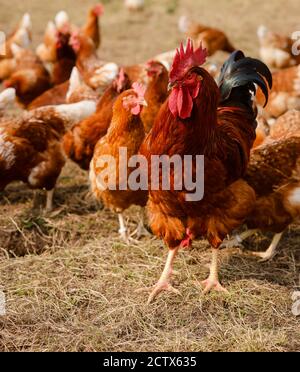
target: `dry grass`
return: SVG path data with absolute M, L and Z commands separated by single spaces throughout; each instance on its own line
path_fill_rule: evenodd
M 0 284 L 7 297 L 7 316 L 0 318 L 0 350 L 56 351 L 296 351 L 300 349 L 300 321 L 291 315 L 291 294 L 299 285 L 300 250 L 299 245 L 300 230 L 298 225 L 292 227 L 281 244 L 282 251 L 272 262 L 262 264 L 236 250 L 223 251 L 221 277 L 230 292 L 229 296 L 214 294 L 205 297 L 201 294 L 200 282 L 207 274 L 210 255 L 206 241 L 197 242 L 193 250 L 181 253 L 175 266 L 179 273 L 174 284 L 183 296 L 163 295 L 149 307 L 145 305 L 146 295 L 135 294 L 135 289 L 155 282 L 163 266 L 165 251 L 160 241 L 145 239 L 137 246 L 125 246 L 118 240 L 116 218 L 91 200 L 88 195 L 87 175 L 72 164 L 68 164 L 60 180 L 56 196 L 57 210 L 52 216 L 43 216 L 40 211 L 31 211 L 33 193 L 20 184 L 12 184 L 0 197 Z M 257 55 L 255 31 L 257 25 L 263 22 L 287 32 L 295 29 L 298 15 L 298 0 L 286 0 L 284 8 L 279 0 L 251 1 L 231 0 L 204 1 L 148 0 L 145 13 L 130 15 L 120 7 L 121 0 L 108 1 L 104 27 L 103 57 L 125 63 L 140 61 L 157 53 L 174 47 L 180 39 L 175 27 L 179 13 L 192 12 L 202 20 L 226 29 L 237 46 Z M 13 25 L 17 18 L 27 9 L 32 12 L 36 35 L 40 36 L 46 22 L 61 6 L 61 1 L 55 0 L 47 3 L 35 0 L 21 2 L 16 0 L 1 1 L 0 27 L 5 30 Z M 82 12 L 92 1 L 79 1 L 63 0 L 64 7 L 79 24 L 83 18 Z M 257 237 L 248 243 L 256 249 L 265 249 L 270 239 Z M 126 213 L 133 229 L 137 220 L 137 210 L 133 209 Z

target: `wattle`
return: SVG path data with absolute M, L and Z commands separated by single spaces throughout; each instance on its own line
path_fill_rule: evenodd
M 179 90 L 178 98 L 177 102 L 178 114 L 181 119 L 186 119 L 190 117 L 191 115 L 192 110 L 193 106 L 193 101 L 189 91 L 186 87 L 184 87 Z
M 192 112 L 193 106 L 193 99 L 196 98 L 199 92 L 200 87 L 198 84 L 190 88 L 186 86 L 182 87 L 174 87 L 170 95 L 169 100 L 169 108 L 174 117 L 178 117 L 182 119 L 186 119 L 190 117 Z
M 131 113 L 134 115 L 136 115 L 140 114 L 141 109 L 139 104 L 137 104 L 131 109 Z

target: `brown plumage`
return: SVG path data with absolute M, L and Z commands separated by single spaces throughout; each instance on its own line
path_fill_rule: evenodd
M 56 62 L 57 58 L 56 48 L 57 38 L 57 34 L 58 30 L 53 22 L 49 22 L 47 25 L 46 29 L 44 34 L 43 43 L 37 46 L 36 51 L 37 56 L 45 63 L 52 63 Z
M 98 49 L 101 45 L 101 32 L 99 22 L 99 17 L 102 16 L 103 12 L 104 12 L 104 8 L 102 4 L 100 4 L 93 6 L 89 11 L 87 21 L 85 25 L 82 29 L 82 32 L 88 37 L 93 40 L 96 49 Z
M 58 85 L 67 81 L 70 77 L 72 70 L 76 63 L 76 55 L 74 51 L 69 42 L 71 36 L 70 32 L 58 32 L 56 36 L 56 60 L 53 66 L 51 74 L 51 83 L 54 85 Z
M 145 136 L 144 127 L 140 117 L 141 105 L 144 104 L 143 91 L 140 95 L 141 89 L 134 84 L 135 90 L 131 89 L 124 92 L 118 97 L 113 106 L 113 117 L 107 133 L 95 146 L 94 154 L 90 168 L 90 178 L 92 190 L 96 198 L 101 200 L 106 207 L 119 214 L 120 222 L 120 232 L 123 238 L 128 242 L 128 236 L 121 213 L 134 204 L 141 206 L 145 206 L 147 201 L 147 191 L 138 190 L 134 191 L 127 187 L 126 191 L 120 190 L 120 182 L 127 181 L 134 169 L 127 166 L 127 159 L 120 157 L 119 152 L 120 147 L 126 148 L 128 159 L 134 155 L 138 154 L 140 146 Z M 127 168 L 128 174 L 126 179 L 117 172 L 116 176 L 113 180 L 109 180 L 105 177 L 104 182 L 111 181 L 117 185 L 115 191 L 108 187 L 99 180 L 99 176 L 103 171 L 107 170 L 107 164 L 99 164 L 100 159 L 104 156 L 112 156 L 116 163 L 116 170 L 118 170 L 120 164 Z M 109 174 L 112 174 L 113 169 L 110 165 L 108 169 Z
M 44 92 L 50 88 L 50 76 L 48 72 L 41 61 L 33 52 L 24 49 L 20 49 L 15 56 L 16 60 L 16 67 L 14 72 L 9 79 L 4 82 L 5 87 L 12 87 L 16 89 L 17 98 L 19 102 L 25 106 L 29 105 L 33 100 L 39 96 Z
M 14 58 L 9 58 L 1 60 L 0 61 L 0 81 L 4 80 L 10 77 L 11 75 L 15 70 L 16 66 L 16 62 Z
M 88 37 L 81 32 L 79 33 L 73 33 L 71 38 L 70 43 L 74 50 L 77 56 L 76 66 L 78 69 L 84 80 L 91 88 L 96 89 L 102 94 L 107 87 L 114 79 L 117 76 L 119 68 L 115 63 L 107 63 L 103 61 L 98 57 L 94 43 L 91 38 Z
M 275 255 L 277 246 L 283 233 L 291 223 L 295 221 L 300 215 L 300 112 L 292 111 L 287 113 L 272 125 L 270 135 L 261 146 L 252 150 L 249 166 L 245 178 L 248 184 L 255 190 L 256 196 L 256 200 L 253 211 L 247 217 L 245 222 L 249 230 L 234 238 L 228 244 L 235 245 L 250 236 L 258 230 L 265 232 L 273 232 L 275 235 L 269 249 L 265 252 L 254 252 L 253 254 L 263 259 L 263 261 L 270 259 Z
M 271 259 L 275 254 L 277 246 L 283 233 L 288 227 L 292 223 L 299 218 L 300 214 L 300 137 L 298 132 L 298 135 L 285 138 L 265 144 L 256 149 L 252 154 L 249 169 L 246 176 L 247 183 L 252 186 L 256 193 L 256 201 L 253 210 L 244 222 L 251 231 L 244 233 L 246 238 L 258 229 L 264 232 L 271 232 L 276 234 L 269 248 L 266 252 L 257 252 L 253 254 L 265 260 Z
M 69 81 L 68 81 L 49 89 L 30 103 L 29 107 L 28 105 L 28 110 L 32 110 L 43 106 L 52 105 L 57 105 L 66 103 L 66 96 L 69 89 Z
M 291 110 L 286 113 L 278 118 L 274 124 L 270 127 L 270 137 L 275 140 L 290 137 L 291 135 L 295 136 L 300 134 L 300 111 L 295 110 Z
M 157 115 L 162 105 L 165 101 L 168 95 L 168 72 L 164 66 L 160 62 L 150 61 L 147 66 L 147 72 L 149 80 L 145 95 L 145 99 L 148 106 L 143 108 L 141 115 L 141 118 L 144 125 L 145 131 L 147 133 L 151 130 L 152 126 Z
M 205 282 L 206 292 L 214 288 L 222 290 L 218 280 L 216 262 L 217 250 L 228 233 L 242 224 L 253 208 L 255 197 L 254 191 L 242 178 L 246 171 L 250 155 L 250 150 L 255 139 L 256 113 L 252 105 L 250 91 L 255 91 L 254 82 L 263 87 L 267 94 L 265 80 L 260 76 L 260 72 L 271 86 L 271 73 L 260 61 L 245 58 L 242 52 L 235 52 L 223 67 L 220 79 L 220 89 L 207 71 L 198 66 L 204 63 L 206 53 L 200 48 L 194 52 L 189 41 L 186 50 L 182 45 L 174 60 L 170 75 L 170 81 L 173 87 L 168 99 L 161 109 L 150 132 L 141 148 L 141 152 L 151 165 L 151 155 L 179 155 L 182 160 L 185 155 L 193 155 L 193 177 L 195 181 L 195 155 L 204 155 L 204 197 L 196 202 L 187 200 L 188 191 L 183 187 L 181 191 L 174 191 L 175 170 L 171 170 L 171 190 L 167 191 L 150 189 L 148 205 L 150 224 L 154 234 L 162 238 L 169 249 L 169 258 L 161 278 L 149 297 L 150 302 L 161 290 L 170 289 L 169 279 L 171 275 L 174 257 L 179 248 L 188 246 L 192 239 L 202 236 L 207 238 L 213 249 L 213 260 L 210 278 Z M 149 181 L 149 188 L 153 180 Z
M 54 189 L 57 179 L 65 162 L 65 157 L 62 145 L 62 138 L 67 129 L 77 121 L 75 120 L 80 120 L 94 112 L 95 106 L 86 101 L 81 104 L 71 105 L 51 106 L 24 113 L 20 118 L 16 119 L 4 117 L 0 122 L 0 189 L 3 190 L 10 182 L 17 181 L 22 181 L 28 184 L 32 189 L 46 189 L 48 192 Z M 50 209 L 53 201 L 49 199 L 47 205 Z
M 37 114 L 28 114 L 17 120 L 5 120 L 0 123 L 0 146 L 1 150 L 0 161 L 0 189 L 3 190 L 11 181 L 22 181 L 26 183 L 33 189 L 46 189 L 48 192 L 54 189 L 57 179 L 65 163 L 65 159 L 61 143 L 61 139 L 65 130 L 63 121 L 60 117 L 56 117 L 55 113 L 48 112 L 48 116 Z
M 28 13 L 24 14 L 20 22 L 19 23 L 12 32 L 8 35 L 6 39 L 5 46 L 6 54 L 4 55 L 0 55 L 0 61 L 13 58 L 12 44 L 13 45 L 14 44 L 20 47 L 24 48 L 28 48 L 28 47 L 31 42 L 31 28 L 32 28 L 30 15 Z
M 186 17 L 181 17 L 179 21 L 179 27 L 181 31 L 185 33 L 185 36 L 191 38 L 197 46 L 202 42 L 203 47 L 207 48 L 208 56 L 211 56 L 220 50 L 226 52 L 231 53 L 235 51 L 235 49 L 224 32 L 218 29 L 207 26 L 190 20 Z
M 95 114 L 75 125 L 64 137 L 64 148 L 67 156 L 79 165 L 83 169 L 88 170 L 94 151 L 95 146 L 100 139 L 106 134 L 112 119 L 113 113 L 113 105 L 119 94 L 130 88 L 130 82 L 127 76 L 122 74 L 107 88 L 97 105 L 97 110 Z
M 292 40 L 291 37 L 279 34 L 269 30 L 264 26 L 260 26 L 258 30 L 258 37 L 260 45 L 260 56 L 263 61 L 271 67 L 276 68 L 286 68 L 300 63 L 300 56 L 294 55 L 292 51 L 295 40 Z

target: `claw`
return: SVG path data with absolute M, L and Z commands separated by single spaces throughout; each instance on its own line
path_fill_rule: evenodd
M 243 249 L 244 247 L 241 240 L 237 237 L 235 237 L 229 240 L 224 242 L 220 247 L 220 249 L 224 249 L 239 248 Z
M 218 280 L 213 280 L 208 278 L 208 279 L 203 281 L 202 283 L 203 287 L 204 285 L 205 287 L 203 291 L 203 294 L 207 294 L 208 293 L 212 290 L 214 290 L 218 292 L 229 293 L 227 289 L 222 286 Z
M 136 236 L 136 237 L 138 240 L 143 237 L 151 237 L 152 235 L 145 227 L 143 223 L 139 223 L 138 227 L 136 229 L 130 236 Z
M 121 231 L 120 229 L 119 233 L 121 238 L 125 243 L 125 244 L 129 245 L 133 244 L 135 245 L 139 244 L 139 241 L 132 238 L 127 232 L 127 230 Z
M 177 289 L 173 288 L 171 284 L 170 283 L 170 279 L 173 273 L 173 263 L 176 255 L 179 249 L 179 247 L 177 247 L 177 248 L 169 250 L 169 251 L 165 267 L 159 280 L 155 286 L 150 288 L 139 290 L 139 292 L 143 291 L 147 291 L 151 290 L 151 292 L 147 302 L 148 305 L 154 300 L 159 293 L 165 290 L 171 292 L 175 294 L 179 294 L 180 296 L 180 292 Z
M 262 259 L 258 261 L 262 263 L 271 260 L 277 253 L 277 247 L 282 237 L 283 233 L 284 232 L 274 235 L 272 242 L 268 249 L 264 252 L 248 252 L 253 256 L 261 258 Z
M 147 301 L 147 305 L 150 305 L 157 296 L 163 291 L 167 291 L 177 295 L 181 295 L 180 291 L 176 289 L 167 281 L 159 281 L 157 284 L 151 287 L 142 288 L 137 290 L 136 292 L 139 293 L 151 291 Z
M 268 261 L 272 259 L 276 255 L 275 251 L 274 254 L 269 254 L 266 252 L 247 252 L 251 255 L 255 257 L 261 258 L 257 261 L 260 263 L 263 263 Z

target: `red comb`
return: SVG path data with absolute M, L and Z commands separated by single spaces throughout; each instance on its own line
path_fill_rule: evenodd
M 101 4 L 97 4 L 93 9 L 94 14 L 97 16 L 102 16 L 104 13 L 104 8 L 103 4 L 99 3 Z
M 136 83 L 133 83 L 132 87 L 137 95 L 138 95 L 139 98 L 144 98 L 146 91 L 146 87 L 143 85 L 139 83 L 135 82 Z
M 8 88 L 12 86 L 12 83 L 8 80 L 4 81 L 3 84 L 4 88 Z
M 200 44 L 200 47 L 194 51 L 193 42 L 189 38 L 186 46 L 186 50 L 185 50 L 182 42 L 179 49 L 177 49 L 177 52 L 174 58 L 170 73 L 170 81 L 173 82 L 183 77 L 183 76 L 190 68 L 202 65 L 206 60 L 207 54 L 207 50 L 202 48 L 202 44 Z

